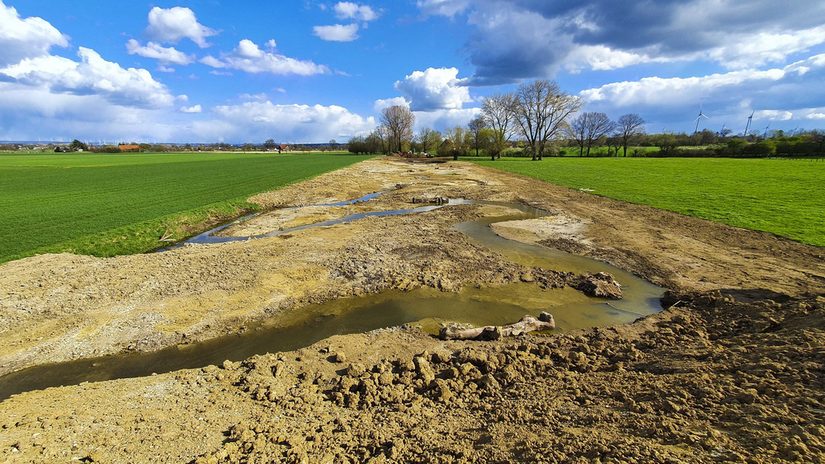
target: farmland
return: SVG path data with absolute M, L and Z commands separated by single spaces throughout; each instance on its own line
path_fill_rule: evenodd
M 352 155 L 310 154 L 290 155 L 253 154 L 209 154 L 56 155 L 52 154 L 24 155 L 0 154 L 0 244 L 0 262 L 44 252 L 71 251 L 102 256 L 149 251 L 161 245 L 160 237 L 181 238 L 209 224 L 230 218 L 254 206 L 245 201 L 248 196 L 343 167 L 366 158 Z
M 556 184 L 634 203 L 645 204 L 738 227 L 769 232 L 814 245 L 825 246 L 825 191 L 822 186 L 825 175 L 825 162 L 797 160 L 719 159 L 575 158 L 546 158 L 540 162 L 532 162 L 526 159 L 504 159 L 495 162 L 479 160 L 480 164 L 536 178 Z

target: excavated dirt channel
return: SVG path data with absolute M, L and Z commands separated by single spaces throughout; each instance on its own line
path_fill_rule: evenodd
M 534 284 L 512 284 L 496 288 L 469 288 L 457 293 L 447 293 L 425 288 L 409 292 L 389 291 L 374 295 L 336 300 L 306 308 L 289 321 L 280 320 L 277 326 L 261 326 L 238 335 L 227 336 L 189 345 L 175 346 L 158 351 L 131 353 L 36 366 L 0 377 L 0 400 L 21 392 L 88 382 L 143 376 L 222 363 L 226 360 L 239 361 L 257 354 L 287 351 L 305 347 L 330 336 L 364 332 L 416 322 L 431 333 L 437 333 L 439 322 L 451 321 L 476 325 L 501 325 L 517 321 L 522 316 L 548 310 L 553 312 L 560 330 L 600 327 L 626 323 L 661 310 L 660 299 L 664 290 L 629 273 L 599 261 L 540 246 L 521 243 L 498 236 L 489 226 L 494 223 L 543 217 L 547 215 L 545 211 L 514 202 L 476 202 L 518 210 L 522 213 L 487 218 L 458 224 L 456 228 L 481 244 L 522 265 L 551 267 L 567 272 L 582 273 L 602 271 L 612 273 L 623 285 L 624 299 L 608 302 L 602 299 L 588 297 L 572 289 L 543 289 Z M 350 222 L 372 216 L 390 216 L 432 211 L 445 206 L 458 207 L 475 203 L 459 199 L 444 205 L 361 213 L 303 226 L 301 230 Z M 242 223 L 250 215 L 198 235 L 185 242 L 191 244 L 204 244 L 260 238 L 215 235 L 230 226 Z M 365 202 L 379 196 L 378 192 L 353 200 L 315 206 L 342 206 Z M 297 227 L 264 235 L 291 232 Z

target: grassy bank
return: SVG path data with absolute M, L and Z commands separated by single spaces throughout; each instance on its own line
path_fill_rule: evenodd
M 46 154 L 32 155 L 0 154 L 0 258 L 0 262 L 44 252 L 67 251 L 104 256 L 148 251 L 165 244 L 159 239 L 164 236 L 178 239 L 254 207 L 245 200 L 252 194 L 273 189 L 366 159 L 362 156 L 319 154 L 275 155 L 277 154 L 208 154 Z
M 578 189 L 592 189 L 592 193 L 635 203 L 643 204 L 720 222 L 734 226 L 770 232 L 814 245 L 825 247 L 825 162 L 805 160 L 748 159 L 717 159 L 575 158 L 547 158 L 539 162 L 514 158 L 495 161 L 475 161 L 479 164 L 533 177 L 556 184 Z

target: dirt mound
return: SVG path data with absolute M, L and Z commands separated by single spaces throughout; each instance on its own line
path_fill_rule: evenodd
M 261 405 L 261 412 L 227 430 L 227 442 L 218 450 L 199 458 L 196 462 L 488 462 L 609 461 L 613 462 L 815 461 L 825 457 L 825 416 L 819 413 L 825 405 L 825 390 L 820 378 L 825 370 L 825 301 L 821 298 L 790 298 L 774 295 L 754 301 L 741 292 L 717 292 L 676 296 L 678 307 L 631 326 L 552 337 L 527 336 L 515 341 L 436 345 L 425 351 L 365 364 L 356 361 L 336 365 L 338 371 L 330 375 L 311 369 L 301 369 L 289 358 L 256 358 L 225 371 L 237 387 Z M 302 363 L 315 356 L 321 362 L 336 363 L 322 350 L 300 355 Z

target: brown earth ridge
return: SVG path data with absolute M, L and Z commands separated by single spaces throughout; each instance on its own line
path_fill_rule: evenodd
M 495 462 L 821 462 L 825 457 L 825 262 L 822 249 L 773 236 L 596 196 L 465 163 L 410 164 L 390 159 L 375 159 L 252 198 L 273 211 L 224 232 L 245 235 L 368 211 L 410 207 L 411 198 L 457 198 L 521 202 L 551 212 L 549 217 L 495 224 L 494 230 L 505 238 L 549 246 L 603 260 L 669 289 L 665 311 L 628 325 L 481 342 L 441 341 L 412 326 L 333 337 L 298 351 L 255 356 L 245 361 L 157 375 L 26 392 L 0 402 L 0 458 L 10 462 Z M 499 206 L 463 205 L 412 215 L 380 217 L 249 241 L 184 247 L 166 252 L 104 259 L 69 255 L 42 255 L 0 265 L 0 374 L 47 363 L 134 351 L 150 351 L 236 332 L 256 323 L 295 317 L 307 304 L 361 294 L 426 286 L 452 292 L 467 286 L 500 286 L 535 272 L 477 244 L 453 228 L 456 223 L 502 212 Z M 279 209 L 338 201 L 377 191 L 386 192 L 372 201 L 340 208 Z M 549 285 L 565 285 L 565 274 L 546 270 Z

